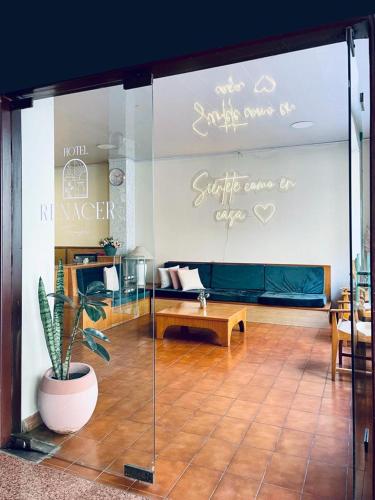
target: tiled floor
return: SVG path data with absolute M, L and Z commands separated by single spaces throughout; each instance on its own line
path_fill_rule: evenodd
M 152 418 L 152 347 L 149 336 L 149 320 L 143 318 L 110 331 L 112 362 L 106 366 L 89 354 L 83 353 L 78 356 L 94 365 L 99 378 L 100 395 L 97 409 L 90 423 L 77 434 L 68 438 L 54 435 L 42 428 L 36 433 L 41 437 L 61 443 L 61 448 L 56 457 L 45 461 L 45 465 L 66 469 L 75 474 L 146 495 L 151 498 L 188 499 L 305 499 L 345 499 L 349 487 L 351 383 L 348 377 L 341 374 L 333 384 L 328 375 L 330 348 L 329 330 L 262 324 L 248 324 L 247 333 L 233 332 L 231 349 L 212 344 L 213 335 L 194 332 L 182 337 L 178 329 L 172 330 L 163 341 L 157 341 L 156 379 L 156 484 L 150 486 L 122 477 L 123 463 L 134 463 L 145 466 L 151 466 L 153 445 Z

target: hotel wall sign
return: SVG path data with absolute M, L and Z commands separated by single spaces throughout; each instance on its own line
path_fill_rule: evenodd
M 59 203 L 55 207 L 53 203 L 42 203 L 40 206 L 40 218 L 41 222 L 53 221 L 56 211 L 66 222 L 98 220 L 114 220 L 116 217 L 121 219 L 121 215 L 114 202 L 106 200 L 101 201 L 90 201 L 78 202 L 70 201 L 63 203 Z
M 77 199 L 88 198 L 88 170 L 86 164 L 80 159 L 75 158 L 68 161 L 65 165 L 63 169 L 63 199 Z
M 209 198 L 215 198 L 218 202 L 220 206 L 214 213 L 214 219 L 219 222 L 225 222 L 230 228 L 237 222 L 242 222 L 253 215 L 263 224 L 268 224 L 276 213 L 276 205 L 272 202 L 251 202 L 250 208 L 233 208 L 232 206 L 237 195 L 252 195 L 255 193 L 267 193 L 272 191 L 276 192 L 286 193 L 295 188 L 297 183 L 293 180 L 285 176 L 277 179 L 254 179 L 247 175 L 243 175 L 233 171 L 227 171 L 223 176 L 215 178 L 210 176 L 208 172 L 204 170 L 196 174 L 192 180 L 192 190 L 196 195 L 193 201 L 193 207 L 197 208 L 204 204 Z
M 87 150 L 86 145 L 77 145 L 73 146 L 67 146 L 63 148 L 64 157 L 72 158 L 73 157 L 80 156 L 84 156 L 88 155 L 88 151 Z
M 76 156 L 85 156 L 89 154 L 85 145 L 77 145 L 73 146 L 67 146 L 63 148 L 64 157 L 74 157 L 68 160 L 63 169 L 63 199 L 84 199 L 88 198 L 88 171 L 86 163 Z

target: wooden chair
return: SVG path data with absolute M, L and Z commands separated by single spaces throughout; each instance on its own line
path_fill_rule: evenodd
M 371 321 L 371 305 L 369 301 L 369 289 L 362 286 L 358 286 L 357 291 L 359 299 L 358 308 L 358 312 L 359 320 L 364 321 Z M 351 291 L 346 287 L 341 289 L 342 293 L 341 300 L 337 301 L 338 304 L 342 304 L 350 306 Z M 346 319 L 350 319 L 350 313 L 345 313 L 344 318 Z
M 360 287 L 358 287 L 359 293 L 359 311 L 358 309 L 359 319 L 362 321 L 371 321 L 371 305 L 369 301 L 369 292 L 368 288 Z
M 336 371 L 347 371 L 351 372 L 351 369 L 345 368 L 342 367 L 342 363 L 343 357 L 350 357 L 353 355 L 351 354 L 343 352 L 343 343 L 351 343 L 352 339 L 351 324 L 351 316 L 353 313 L 354 343 L 351 347 L 355 353 L 357 341 L 366 344 L 371 344 L 372 335 L 370 322 L 359 321 L 357 309 L 352 313 L 350 305 L 347 301 L 339 301 L 339 307 L 336 309 L 331 309 L 332 321 L 332 348 L 331 371 L 331 375 L 333 382 L 335 379 Z M 372 358 L 365 356 L 355 355 L 358 357 L 369 361 Z M 337 356 L 338 351 L 339 353 L 339 367 L 336 366 Z M 364 304 L 359 303 L 360 307 Z

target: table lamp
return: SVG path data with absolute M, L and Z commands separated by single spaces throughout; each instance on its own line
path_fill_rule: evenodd
M 153 260 L 153 256 L 145 247 L 141 246 L 136 246 L 132 251 L 128 253 L 128 257 L 139 259 L 136 265 L 137 269 L 137 282 L 138 286 L 145 286 L 146 282 L 147 265 L 146 260 Z

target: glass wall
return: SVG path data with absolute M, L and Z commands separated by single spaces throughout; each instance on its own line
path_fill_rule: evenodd
M 87 477 L 93 478 L 102 473 L 124 476 L 124 465 L 133 464 L 126 474 L 136 478 L 139 466 L 146 481 L 152 481 L 154 457 L 154 332 L 151 305 L 154 283 L 152 122 L 152 85 L 128 90 L 118 86 L 35 101 L 33 108 L 22 111 L 23 169 L 23 277 L 22 418 L 26 423 L 39 414 L 43 423 L 32 431 L 33 436 L 58 445 L 51 460 L 66 469 L 88 468 Z M 45 298 L 43 285 L 47 293 L 57 291 L 54 297 Z M 43 377 L 43 373 L 52 365 L 52 371 Z M 66 296 L 63 307 L 62 294 Z
M 372 367 L 371 348 L 372 342 L 371 319 L 370 213 L 370 175 L 369 122 L 370 118 L 368 40 L 363 40 L 354 40 L 348 47 L 350 92 L 349 91 L 350 141 L 349 153 L 351 166 L 350 182 L 351 194 L 351 255 L 352 269 L 351 300 L 349 304 L 352 310 L 352 339 L 351 346 L 353 375 L 352 379 L 353 389 L 353 430 L 354 498 L 372 498 L 372 492 L 372 399 Z

